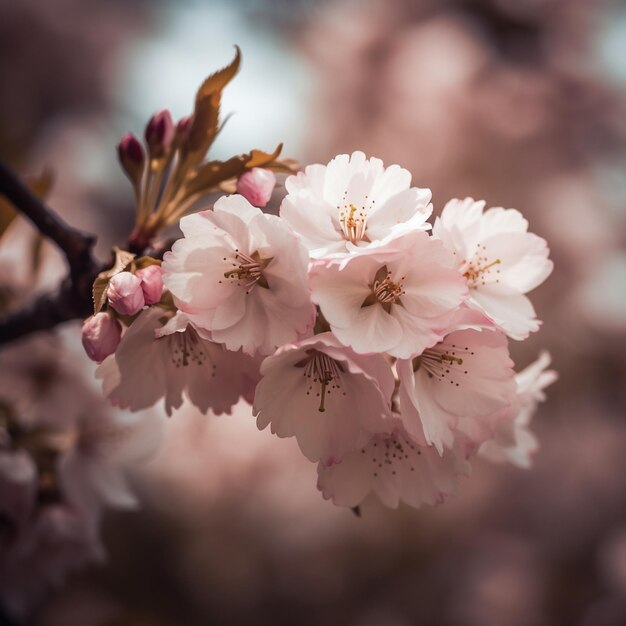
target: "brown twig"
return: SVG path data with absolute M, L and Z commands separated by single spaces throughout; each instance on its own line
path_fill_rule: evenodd
M 38 331 L 49 330 L 61 323 L 75 319 L 87 318 L 92 312 L 90 291 L 83 293 L 76 289 L 69 276 L 62 283 L 56 292 L 40 296 L 29 305 L 0 319 L 0 345 Z
M 91 256 L 91 251 L 96 240 L 95 236 L 84 233 L 70 226 L 26 187 L 6 164 L 0 161 L 0 194 L 4 195 L 17 209 L 21 213 L 33 222 L 41 234 L 53 241 L 62 250 L 71 266 Z
M 68 225 L 64 220 L 32 193 L 4 163 L 0 162 L 0 194 L 9 199 L 16 209 L 33 223 L 40 233 L 55 243 L 65 255 L 69 268 L 68 276 L 61 284 L 55 293 L 41 296 L 26 308 L 8 315 L 0 320 L 0 343 L 5 343 L 37 331 L 50 329 L 62 322 L 85 317 L 90 314 L 91 292 L 92 283 L 100 268 L 94 258 L 92 252 L 96 237 L 82 232 Z

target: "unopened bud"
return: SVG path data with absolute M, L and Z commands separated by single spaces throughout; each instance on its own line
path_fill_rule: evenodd
M 137 138 L 131 133 L 126 133 L 121 139 L 118 145 L 118 154 L 121 165 L 130 179 L 134 182 L 140 179 L 142 175 L 145 158 L 143 147 Z
M 162 268 L 158 265 L 151 265 L 143 269 L 137 271 L 135 275 L 141 280 L 141 285 L 143 292 L 145 304 L 150 305 L 158 303 L 161 298 L 163 290 Z
M 142 309 L 145 303 L 142 287 L 141 279 L 129 272 L 125 271 L 114 275 L 109 282 L 107 292 L 108 302 L 113 309 L 122 315 L 134 315 Z
M 121 336 L 121 326 L 118 320 L 114 319 L 111 315 L 105 312 L 100 312 L 84 320 L 82 328 L 82 343 L 88 357 L 93 361 L 100 362 L 115 351 L 120 342 Z
M 145 128 L 145 137 L 149 152 L 151 158 L 162 158 L 168 150 L 174 137 L 175 130 L 173 121 L 170 113 L 167 109 L 163 109 L 152 116 Z
M 189 133 L 191 126 L 192 120 L 191 116 L 187 116 L 180 119 L 177 124 L 176 129 L 176 137 L 179 142 L 183 142 L 187 137 Z
M 255 167 L 247 171 L 238 178 L 237 183 L 237 193 L 245 197 L 253 206 L 260 207 L 265 207 L 270 199 L 276 183 L 276 179 L 274 173 L 269 170 Z

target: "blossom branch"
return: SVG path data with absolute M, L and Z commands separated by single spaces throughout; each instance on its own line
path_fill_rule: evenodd
M 87 257 L 91 258 L 91 251 L 96 240 L 95 236 L 81 232 L 67 224 L 61 217 L 48 207 L 27 188 L 7 165 L 0 161 L 0 193 L 10 200 L 16 208 L 32 222 L 43 235 L 51 240 L 62 250 L 71 266 L 82 263 Z
M 97 237 L 82 232 L 70 226 L 56 213 L 32 193 L 6 164 L 0 162 L 0 194 L 5 196 L 14 206 L 21 213 L 33 223 L 40 233 L 55 243 L 65 255 L 69 266 L 69 275 L 62 283 L 56 293 L 43 295 L 25 308 L 9 315 L 0 321 L 0 343 L 5 343 L 36 331 L 51 329 L 61 322 L 83 317 L 90 313 L 91 287 L 99 268 L 91 252 Z
M 3 317 L 0 321 L 0 344 L 7 343 L 34 332 L 51 329 L 63 322 L 87 317 L 91 313 L 90 282 L 95 274 L 95 272 L 83 278 L 87 285 L 86 290 L 77 289 L 75 284 L 69 277 L 64 280 L 56 292 L 42 295 L 29 305 L 20 310 Z

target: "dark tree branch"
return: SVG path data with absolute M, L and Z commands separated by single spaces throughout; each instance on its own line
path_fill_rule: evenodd
M 31 220 L 41 234 L 54 242 L 64 253 L 71 267 L 74 263 L 81 263 L 85 257 L 90 256 L 96 237 L 86 234 L 68 225 L 64 220 L 48 207 L 24 185 L 7 165 L 0 161 L 0 193 L 10 200 L 17 210 Z
M 61 323 L 75 319 L 82 319 L 88 317 L 92 312 L 91 297 L 90 292 L 91 282 L 89 282 L 89 289 L 85 292 L 77 289 L 69 277 L 62 282 L 56 293 L 45 294 L 39 297 L 26 307 L 8 315 L 0 319 L 0 345 L 38 331 L 49 330 Z
M 0 162 L 0 193 L 10 200 L 17 210 L 29 219 L 43 235 L 53 241 L 65 255 L 69 266 L 69 275 L 61 284 L 55 293 L 41 296 L 26 308 L 8 315 L 0 320 L 0 344 L 8 342 L 37 331 L 48 330 L 65 321 L 87 317 L 91 311 L 91 288 L 99 268 L 91 253 L 96 240 L 95 236 L 83 233 L 69 225 L 30 191 L 4 163 Z

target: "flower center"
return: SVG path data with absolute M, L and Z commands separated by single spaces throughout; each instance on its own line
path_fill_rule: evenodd
M 475 288 L 486 285 L 487 280 L 495 275 L 500 274 L 500 269 L 494 270 L 495 267 L 501 264 L 501 259 L 489 260 L 486 251 L 486 246 L 478 243 L 477 249 L 473 257 L 469 260 L 464 260 L 461 268 L 461 272 L 468 282 L 469 288 Z M 499 284 L 499 277 L 494 281 Z
M 233 269 L 224 272 L 224 277 L 233 281 L 238 286 L 243 286 L 248 294 L 257 286 L 269 289 L 269 284 L 263 272 L 273 258 L 263 259 L 257 251 L 250 256 L 235 249 L 235 256 L 232 262 Z
M 189 327 L 183 332 L 177 332 L 164 336 L 171 341 L 170 356 L 171 362 L 176 368 L 187 367 L 191 365 L 200 366 L 204 365 L 207 361 L 212 362 L 205 349 L 204 342 L 193 328 Z M 216 365 L 211 362 L 212 370 L 211 376 L 215 376 Z
M 306 351 L 307 356 L 301 360 L 295 363 L 295 367 L 304 368 L 304 377 L 308 379 L 308 387 L 305 395 L 313 393 L 321 400 L 318 409 L 319 412 L 325 412 L 326 408 L 325 406 L 326 394 L 330 395 L 334 389 L 337 393 L 341 388 L 341 373 L 345 372 L 343 365 L 322 352 L 313 349 Z M 344 397 L 347 393 L 343 391 Z
M 344 206 L 340 211 L 340 221 L 345 237 L 353 243 L 355 243 L 363 239 L 366 231 L 366 214 L 364 208 L 359 209 L 353 204 L 349 204 L 348 206 Z
M 426 372 L 429 378 L 434 379 L 440 382 L 447 380 L 452 384 L 459 388 L 460 376 L 468 374 L 468 370 L 461 367 L 464 363 L 468 356 L 474 356 L 475 353 L 467 347 L 459 346 L 455 344 L 448 344 L 440 343 L 432 347 L 427 349 L 419 356 L 413 359 L 412 363 L 414 372 L 416 372 L 421 368 Z
M 402 276 L 398 282 L 392 281 L 391 273 L 385 264 L 376 272 L 373 283 L 370 284 L 371 292 L 363 302 L 361 307 L 370 306 L 377 303 L 382 305 L 383 309 L 390 314 L 392 304 L 401 304 L 401 298 L 405 292 L 403 288 L 403 281 L 406 277 Z
M 368 209 L 364 204 L 359 207 L 354 204 L 347 201 L 347 190 L 343 195 L 341 204 L 336 205 L 339 212 L 339 219 L 344 237 L 349 241 L 354 244 L 360 241 L 368 241 L 366 234 L 366 228 Z M 367 194 L 364 199 L 367 203 Z M 376 203 L 372 199 L 371 204 Z
M 396 476 L 399 472 L 401 476 L 407 468 L 413 473 L 421 462 L 420 457 L 422 453 L 420 448 L 401 432 L 382 435 L 376 435 L 371 444 L 360 451 L 371 464 L 371 470 L 373 478 L 381 476 Z

